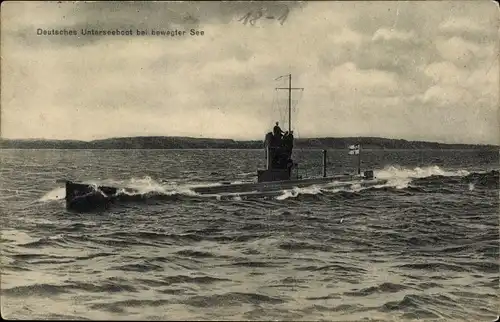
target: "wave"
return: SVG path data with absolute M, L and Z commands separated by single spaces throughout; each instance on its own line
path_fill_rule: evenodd
M 403 316 L 406 318 L 415 319 L 415 318 L 436 319 L 443 318 L 443 316 L 437 312 L 436 308 L 430 309 L 423 309 L 428 306 L 431 307 L 449 305 L 452 307 L 456 307 L 453 302 L 453 301 L 446 297 L 441 295 L 435 296 L 423 296 L 414 294 L 404 295 L 404 298 L 400 301 L 393 301 L 385 303 L 382 307 L 378 308 L 380 312 L 404 312 Z
M 54 285 L 45 283 L 19 286 L 3 289 L 4 294 L 10 296 L 22 297 L 31 296 L 46 297 L 61 294 L 65 294 L 73 292 L 82 291 L 101 293 L 102 292 L 110 293 L 123 292 L 135 292 L 138 290 L 133 286 L 116 283 L 109 280 L 108 281 L 104 281 L 99 284 L 86 283 L 82 282 L 75 282 L 59 285 Z
M 388 282 L 386 282 L 377 286 L 373 286 L 365 288 L 360 290 L 356 290 L 348 292 L 344 292 L 344 295 L 353 296 L 366 296 L 379 293 L 395 293 L 408 289 L 408 287 L 401 284 L 397 284 Z
M 138 272 L 143 273 L 153 271 L 163 271 L 163 267 L 162 266 L 153 264 L 146 261 L 142 263 L 128 264 L 119 266 L 115 266 L 110 269 L 125 271 Z
M 121 313 L 125 312 L 125 309 L 131 307 L 155 307 L 164 306 L 171 303 L 171 301 L 162 299 L 156 300 L 146 300 L 129 299 L 125 300 L 109 303 L 95 303 L 90 305 L 90 308 L 94 310 L 103 310 L 115 313 Z
M 19 245 L 20 247 L 29 248 L 41 248 L 49 246 L 55 246 L 66 247 L 68 243 L 68 239 L 66 235 L 62 234 L 58 234 L 52 236 L 40 238 L 29 242 L 24 243 Z
M 361 268 L 356 267 L 349 265 L 338 263 L 334 263 L 336 264 L 330 264 L 319 266 L 310 265 L 297 268 L 298 271 L 311 271 L 309 272 L 318 271 L 338 271 L 343 273 L 344 274 L 365 274 L 368 272 L 367 271 Z
M 427 263 L 420 263 L 404 264 L 396 266 L 397 268 L 404 269 L 426 270 L 434 272 L 439 271 L 445 271 L 460 272 L 465 273 L 471 270 L 466 267 L 455 264 L 438 262 L 429 262 Z
M 116 180 L 112 179 L 100 180 L 92 180 L 84 182 L 97 188 L 99 186 L 113 186 L 120 187 L 117 193 L 119 195 L 132 197 L 135 196 L 174 196 L 178 195 L 191 196 L 201 196 L 192 190 L 192 189 L 198 186 L 203 186 L 220 185 L 220 183 L 215 183 L 211 182 L 203 183 L 179 184 L 176 182 L 161 182 L 156 181 L 147 175 L 145 178 L 132 178 L 128 180 Z M 42 202 L 47 202 L 61 200 L 65 198 L 65 187 L 58 187 L 46 193 L 46 194 L 38 200 Z
M 43 196 L 39 199 L 39 201 L 44 202 L 52 201 L 61 200 L 65 198 L 65 188 L 61 187 L 58 187 L 48 192 Z
M 383 179 L 400 178 L 423 178 L 433 176 L 465 176 L 471 173 L 467 170 L 463 169 L 445 170 L 440 167 L 435 165 L 426 167 L 417 167 L 410 169 L 396 165 L 388 166 L 381 170 L 375 171 L 376 176 Z
M 321 251 L 328 252 L 332 250 L 332 247 L 327 245 L 321 244 L 315 244 L 306 242 L 296 241 L 287 241 L 289 242 L 284 242 L 278 245 L 278 248 L 289 251 L 300 251 L 304 250 L 309 251 L 313 250 L 314 251 Z
M 187 250 L 181 250 L 176 252 L 177 255 L 189 257 L 200 258 L 211 258 L 216 257 L 216 255 L 212 253 L 208 252 L 185 249 Z
M 143 178 L 132 178 L 128 180 L 116 180 L 110 179 L 86 182 L 96 187 L 100 185 L 115 186 L 121 187 L 117 193 L 124 200 L 130 201 L 154 198 L 174 201 L 186 198 L 213 198 L 217 200 L 227 200 L 238 201 L 253 197 L 270 197 L 280 201 L 301 196 L 312 196 L 324 194 L 335 194 L 340 192 L 357 193 L 366 190 L 391 189 L 409 192 L 428 192 L 423 186 L 433 184 L 437 185 L 461 183 L 466 184 L 469 191 L 475 190 L 479 186 L 498 187 L 498 171 L 494 170 L 487 172 L 470 172 L 464 169 L 458 169 L 446 170 L 438 166 L 407 168 L 396 165 L 391 165 L 374 172 L 376 178 L 386 180 L 386 183 L 369 187 L 364 187 L 355 182 L 350 185 L 339 187 L 339 182 L 334 182 L 323 184 L 316 184 L 306 187 L 280 190 L 276 192 L 260 193 L 231 193 L 207 195 L 198 194 L 192 189 L 202 186 L 218 186 L 224 183 L 214 182 L 191 182 L 180 184 L 175 181 L 159 182 L 147 176 Z M 57 201 L 65 198 L 65 188 L 57 187 L 41 197 L 39 201 L 44 202 Z M 234 184 L 244 182 L 240 180 L 230 183 Z M 454 193 L 451 189 L 447 193 Z M 446 193 L 446 189 L 440 192 Z
M 281 304 L 285 302 L 285 301 L 279 298 L 272 297 L 265 295 L 254 293 L 249 293 L 231 292 L 229 293 L 212 295 L 208 296 L 195 296 L 191 297 L 183 302 L 183 304 L 196 307 L 209 307 L 234 306 L 240 306 L 244 303 L 257 305 L 268 304 Z
M 283 191 L 275 200 L 284 200 L 292 198 L 297 198 L 306 195 L 328 194 L 347 193 L 349 198 L 354 193 L 358 193 L 367 190 L 374 190 L 397 191 L 415 193 L 425 193 L 432 192 L 424 187 L 433 183 L 441 186 L 439 190 L 440 193 L 455 193 L 455 191 L 441 187 L 445 184 L 466 183 L 469 191 L 475 190 L 480 185 L 488 187 L 498 188 L 499 178 L 499 172 L 495 170 L 483 172 L 471 172 L 464 169 L 444 170 L 438 166 L 418 167 L 411 169 L 394 165 L 388 166 L 383 169 L 374 171 L 375 177 L 379 179 L 386 179 L 386 183 L 369 187 L 364 187 L 359 184 L 354 183 L 349 186 L 341 188 L 335 187 L 338 182 L 310 186 L 303 188 L 296 188 Z
M 445 170 L 438 166 L 418 167 L 411 169 L 395 165 L 385 167 L 384 169 L 375 171 L 375 177 L 388 180 L 386 187 L 394 187 L 398 189 L 404 189 L 410 187 L 411 182 L 416 179 L 427 178 L 435 176 L 439 176 L 460 177 L 468 175 L 470 172 L 464 169 L 449 170 Z
M 500 180 L 499 171 L 497 170 L 493 170 L 488 172 L 475 172 L 470 174 L 463 178 L 466 183 L 468 183 L 469 190 L 473 190 L 477 187 L 483 186 L 485 187 L 494 188 L 498 189 Z

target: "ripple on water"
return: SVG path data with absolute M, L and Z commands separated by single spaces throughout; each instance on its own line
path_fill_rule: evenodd
M 190 306 L 201 307 L 217 307 L 234 306 L 238 306 L 244 303 L 257 305 L 270 304 L 281 304 L 285 302 L 285 300 L 278 298 L 255 293 L 251 293 L 229 292 L 229 293 L 209 295 L 207 296 L 193 296 L 182 302 L 182 303 Z
M 409 289 L 409 287 L 399 284 L 391 283 L 387 282 L 379 285 L 361 289 L 362 290 L 353 290 L 355 291 L 344 292 L 344 295 L 353 296 L 366 296 L 379 293 L 394 293 L 399 292 L 403 290 Z
M 114 313 L 124 313 L 128 310 L 126 309 L 132 307 L 134 308 L 141 307 L 139 308 L 156 307 L 161 307 L 172 303 L 172 301 L 163 299 L 157 300 L 144 300 L 128 299 L 130 300 L 117 301 L 109 303 L 95 303 L 88 306 L 92 309 L 97 310 L 103 310 L 108 311 Z
M 149 183 L 174 187 L 172 180 L 178 183 L 211 182 L 231 168 L 237 178 L 239 173 L 254 173 L 255 164 L 262 160 L 261 151 L 144 151 L 140 150 L 94 151 L 2 151 L 2 173 L 7 173 L 0 196 L 5 208 L 2 231 L 2 284 L 2 306 L 10 308 L 9 317 L 67 319 L 105 317 L 112 319 L 277 320 L 404 320 L 417 319 L 493 321 L 498 313 L 498 224 L 498 173 L 471 169 L 484 162 L 484 156 L 478 159 L 471 152 L 451 151 L 366 151 L 367 160 L 380 174 L 397 183 L 356 191 L 306 189 L 303 193 L 281 197 L 216 200 L 181 195 L 163 196 L 152 193 L 139 203 L 119 203 L 104 212 L 81 214 L 65 211 L 63 203 L 39 201 L 50 192 L 61 192 L 54 179 L 67 176 L 69 170 L 74 178 L 127 182 L 150 176 Z M 444 161 L 451 168 L 407 165 L 420 163 L 421 154 Z M 333 152 L 343 164 L 349 164 L 343 152 Z M 400 166 L 386 167 L 387 160 L 399 160 Z M 316 160 L 305 158 L 304 162 L 321 163 L 321 153 Z M 490 163 L 498 167 L 497 150 Z M 459 174 L 466 163 L 470 174 Z M 186 170 L 188 177 L 177 177 Z

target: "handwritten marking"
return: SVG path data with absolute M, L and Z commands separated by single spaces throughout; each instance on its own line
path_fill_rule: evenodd
M 270 20 L 274 19 L 279 21 L 282 26 L 287 19 L 289 12 L 290 11 L 288 7 L 285 7 L 285 9 L 283 13 L 277 18 L 273 15 L 268 14 L 264 15 L 264 14 L 266 10 L 265 8 L 261 8 L 257 10 L 248 12 L 248 13 L 241 17 L 238 21 L 240 21 L 245 25 L 249 24 L 253 26 L 259 19 L 263 17 Z

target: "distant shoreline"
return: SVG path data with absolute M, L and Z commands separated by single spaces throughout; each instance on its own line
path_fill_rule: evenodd
M 67 140 L 23 139 L 0 139 L 0 149 L 117 149 L 121 150 L 126 149 L 263 149 L 263 140 L 242 140 L 222 139 L 160 136 L 140 136 L 138 137 L 123 137 L 89 141 Z M 302 149 L 347 149 L 350 144 L 361 144 L 362 148 L 369 149 L 398 150 L 429 149 L 468 150 L 499 150 L 499 145 L 473 144 L 454 144 L 420 141 L 413 141 L 372 137 L 325 137 L 321 138 L 299 138 L 295 140 L 295 148 Z

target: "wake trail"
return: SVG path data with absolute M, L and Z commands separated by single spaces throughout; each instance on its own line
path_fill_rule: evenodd
M 302 188 L 296 188 L 279 191 L 274 198 L 278 200 L 284 200 L 306 194 L 312 195 L 326 193 L 337 193 L 342 191 L 349 192 L 358 192 L 368 189 L 374 189 L 388 188 L 403 189 L 408 188 L 413 180 L 434 176 L 446 176 L 463 177 L 469 175 L 469 171 L 462 169 L 446 170 L 436 166 L 408 168 L 396 165 L 391 165 L 379 170 L 374 171 L 376 178 L 388 180 L 386 183 L 370 187 L 363 187 L 355 182 L 349 183 L 342 183 L 342 187 L 339 187 L 340 182 L 334 182 L 323 184 L 317 184 Z M 131 178 L 127 180 L 116 180 L 112 179 L 98 180 L 92 180 L 85 182 L 96 186 L 112 186 L 119 187 L 119 193 L 127 196 L 150 195 L 158 195 L 169 196 L 178 195 L 190 197 L 215 197 L 212 195 L 202 195 L 197 193 L 192 189 L 201 186 L 218 186 L 222 183 L 206 182 L 197 182 L 179 183 L 176 181 L 157 181 L 147 176 L 143 178 Z M 65 187 L 57 187 L 41 197 L 38 201 L 47 202 L 62 200 L 65 198 Z M 239 200 L 246 193 L 226 193 L 214 196 L 218 199 L 234 196 L 234 200 Z M 234 184 L 241 183 L 244 181 L 238 180 L 230 183 Z M 274 194 L 268 194 L 270 197 Z
M 336 186 L 340 183 L 334 182 L 323 184 L 318 184 L 303 188 L 296 188 L 283 191 L 281 195 L 276 197 L 277 200 L 283 200 L 291 198 L 295 198 L 301 195 L 313 195 L 327 193 L 352 192 L 360 192 L 369 189 L 375 189 L 394 188 L 400 190 L 405 189 L 411 186 L 411 182 L 415 179 L 420 179 L 435 176 L 464 177 L 471 173 L 465 169 L 449 170 L 445 170 L 437 166 L 408 168 L 396 165 L 391 165 L 379 170 L 375 170 L 374 174 L 377 179 L 386 179 L 386 183 L 369 187 L 364 187 L 354 182 L 350 185 L 340 188 Z

